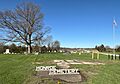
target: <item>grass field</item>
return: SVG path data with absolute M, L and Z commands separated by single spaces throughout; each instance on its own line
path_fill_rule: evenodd
M 76 59 L 84 61 L 89 61 L 94 62 L 92 61 L 97 61 L 105 63 L 105 65 L 71 65 L 72 68 L 78 68 L 86 78 L 87 80 L 81 83 L 82 84 L 119 84 L 120 82 L 120 60 L 108 60 L 107 57 L 108 56 L 100 55 L 100 60 L 92 60 L 90 54 L 76 55 L 78 54 L 64 55 L 62 53 L 58 53 L 56 54 L 49 54 L 33 55 L 0 55 L 0 84 L 29 84 L 29 81 L 31 81 L 35 78 L 32 78 L 34 71 L 36 65 L 32 64 L 32 62 L 39 62 L 43 63 L 40 65 L 55 65 L 52 61 L 55 59 L 64 59 L 62 60 L 69 59 Z M 49 82 L 45 84 L 54 84 L 54 82 L 52 81 L 47 81 Z M 56 82 L 55 84 L 57 84 Z

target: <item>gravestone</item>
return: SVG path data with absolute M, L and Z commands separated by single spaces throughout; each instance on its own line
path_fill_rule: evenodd
M 27 55 L 27 52 L 24 52 L 25 55 Z
M 5 53 L 3 54 L 10 54 L 9 49 L 6 49 Z
M 36 55 L 37 55 L 40 53 L 38 52 L 33 53 Z

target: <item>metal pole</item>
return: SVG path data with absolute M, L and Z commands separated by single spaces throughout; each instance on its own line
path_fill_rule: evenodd
M 113 54 L 115 54 L 115 28 L 113 23 Z
M 115 55 L 115 27 L 116 25 L 114 17 L 113 20 L 114 21 L 113 24 L 113 55 L 114 53 L 113 57 L 114 59 Z

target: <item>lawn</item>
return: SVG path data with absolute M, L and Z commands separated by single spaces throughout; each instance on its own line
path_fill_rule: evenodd
M 39 65 L 31 64 L 34 62 L 39 62 L 43 63 L 41 65 L 55 65 L 52 61 L 55 59 L 64 59 L 62 60 L 69 59 L 76 59 L 84 61 L 97 61 L 105 63 L 105 65 L 71 65 L 72 68 L 76 68 L 80 69 L 81 73 L 84 75 L 87 80 L 81 83 L 83 84 L 119 84 L 120 82 L 120 61 L 118 60 L 108 60 L 107 57 L 108 56 L 100 55 L 100 60 L 95 59 L 93 60 L 91 59 L 91 55 L 89 54 L 84 54 L 80 55 L 74 54 L 68 55 L 64 55 L 61 53 L 56 53 L 58 54 L 52 53 L 54 54 L 50 54 L 32 55 L 0 55 L 0 84 L 29 84 L 30 82 L 31 81 L 35 79 L 33 77 L 35 66 L 39 66 Z M 49 80 L 47 84 L 56 84 L 53 80 Z

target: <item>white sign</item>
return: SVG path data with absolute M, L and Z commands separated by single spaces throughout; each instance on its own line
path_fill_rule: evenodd
M 38 66 L 37 68 L 36 66 L 36 71 L 47 71 L 56 69 L 56 66 Z
M 50 70 L 49 72 L 49 75 L 57 75 L 70 74 L 80 74 L 78 69 L 58 69 L 54 70 Z

